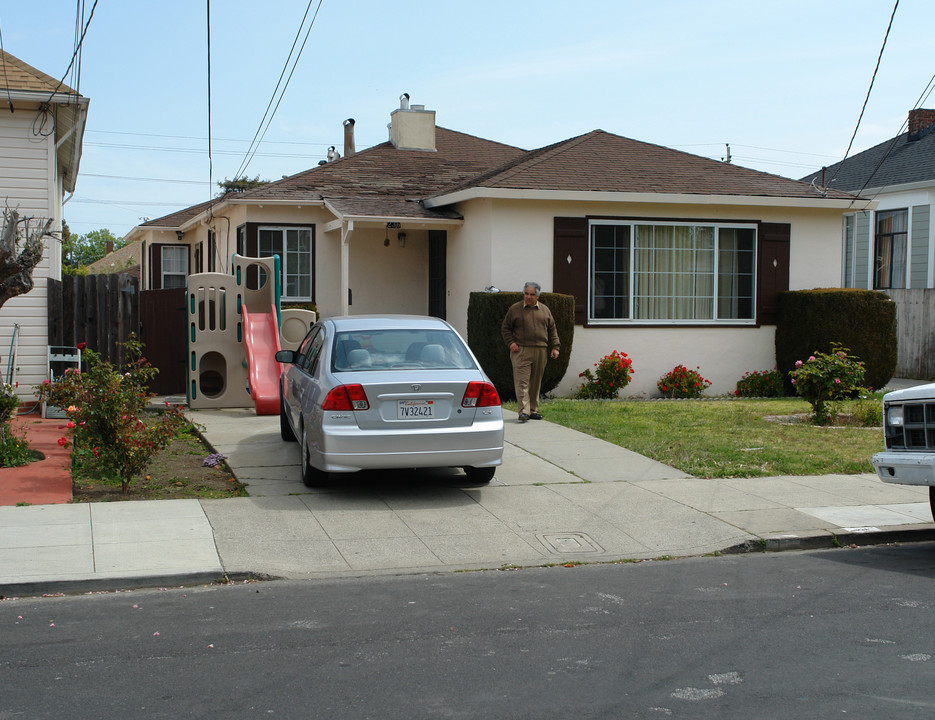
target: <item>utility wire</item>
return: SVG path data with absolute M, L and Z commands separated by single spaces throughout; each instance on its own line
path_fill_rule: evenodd
M 310 0 L 296 36 L 280 77 L 254 138 L 251 147 L 234 176 L 234 180 L 243 175 L 262 141 L 284 96 L 318 15 L 324 0 L 319 0 L 314 14 L 310 22 L 301 46 L 298 51 L 294 61 L 274 107 L 270 110 L 288 67 L 309 11 L 314 0 Z
M 212 145 L 211 132 L 212 128 L 211 107 L 211 44 L 210 21 L 210 0 L 206 0 L 207 4 L 207 10 L 206 14 L 207 18 L 207 109 L 208 131 L 208 148 L 209 170 L 209 196 L 213 190 L 213 166 Z
M 94 0 L 90 13 L 82 31 L 74 52 L 70 62 L 65 72 L 55 88 L 50 94 L 46 104 L 50 103 L 58 90 L 63 84 L 65 79 L 69 74 L 83 45 L 83 42 L 99 0 Z
M 838 166 L 828 185 L 832 183 L 843 166 L 852 147 L 868 102 L 880 64 L 882 57 L 898 6 L 900 0 L 896 0 L 891 15 L 881 48 L 879 52 L 875 67 L 865 99 L 853 133 L 844 156 Z
M 7 91 L 10 112 L 14 113 L 14 108 L 12 100 L 10 84 L 7 75 L 6 62 L 4 58 L 3 65 L 4 83 L 6 87 Z M 2 30 L 0 30 L 0 52 L 6 53 L 3 49 Z

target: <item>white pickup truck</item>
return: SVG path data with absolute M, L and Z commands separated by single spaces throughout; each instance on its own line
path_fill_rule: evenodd
M 885 482 L 892 483 L 929 486 L 930 505 L 935 519 L 935 382 L 888 393 L 883 397 L 883 421 L 885 441 L 885 451 L 873 455 L 871 459 L 872 464 L 879 477 Z

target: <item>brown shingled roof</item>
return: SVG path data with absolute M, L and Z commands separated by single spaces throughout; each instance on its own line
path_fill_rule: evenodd
M 22 61 L 7 52 L 0 50 L 0 90 L 33 91 L 45 93 L 58 92 L 68 94 L 75 94 L 74 90 L 57 80 Z
M 204 202 L 158 218 L 141 223 L 140 227 L 153 227 L 174 229 L 179 227 L 206 210 L 212 205 L 220 201 L 220 198 Z
M 595 131 L 529 152 L 498 168 L 446 189 L 445 194 L 475 187 L 569 191 L 585 191 L 783 197 L 818 199 L 824 197 L 849 198 L 849 194 L 832 191 L 825 195 L 806 183 L 619 136 L 600 130 Z
M 521 149 L 443 128 L 436 127 L 436 151 L 398 150 L 389 141 L 357 153 L 240 194 L 237 199 L 250 201 L 273 200 L 306 201 L 327 199 L 335 204 L 349 207 L 350 214 L 411 217 L 443 217 L 441 213 L 423 208 L 419 200 L 455 183 L 459 183 L 524 154 Z

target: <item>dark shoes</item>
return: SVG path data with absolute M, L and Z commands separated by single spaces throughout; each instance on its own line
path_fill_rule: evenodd
M 518 421 L 519 423 L 523 423 L 527 422 L 530 418 L 531 417 L 527 414 L 523 413 L 518 416 Z
M 534 412 L 529 415 L 529 419 L 535 420 L 539 420 L 543 419 L 542 415 L 537 412 Z

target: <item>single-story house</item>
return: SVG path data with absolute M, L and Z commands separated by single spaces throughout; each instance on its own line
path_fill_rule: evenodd
M 18 211 L 20 216 L 32 218 L 38 224 L 51 218 L 54 237 L 45 237 L 42 262 L 33 270 L 34 287 L 30 292 L 10 299 L 0 309 L 0 369 L 6 382 L 10 377 L 18 384 L 17 393 L 22 400 L 33 398 L 32 388 L 48 376 L 47 278 L 61 279 L 61 234 L 65 194 L 74 192 L 77 180 L 89 100 L 69 87 L 4 51 L 0 51 L 0 96 L 3 100 L 0 124 L 0 202 Z
M 491 287 L 519 291 L 527 280 L 539 282 L 545 290 L 575 295 L 577 328 L 568 372 L 556 392 L 567 394 L 578 384 L 577 374 L 615 348 L 632 356 L 635 374 L 627 394 L 656 394 L 656 380 L 679 363 L 696 368 L 713 383 L 709 393 L 730 393 L 745 371 L 772 369 L 778 292 L 785 290 L 841 285 L 840 229 L 853 195 L 629 139 L 599 129 L 531 152 L 436 126 L 435 113 L 404 99 L 391 114 L 388 142 L 354 153 L 353 120 L 345 121 L 345 154 L 309 170 L 242 193 L 233 193 L 136 227 L 126 236 L 140 248 L 143 288 L 184 286 L 187 274 L 202 271 L 228 272 L 232 252 L 253 256 L 281 255 L 283 302 L 314 302 L 321 315 L 397 312 L 437 315 L 466 333 L 469 293 Z

